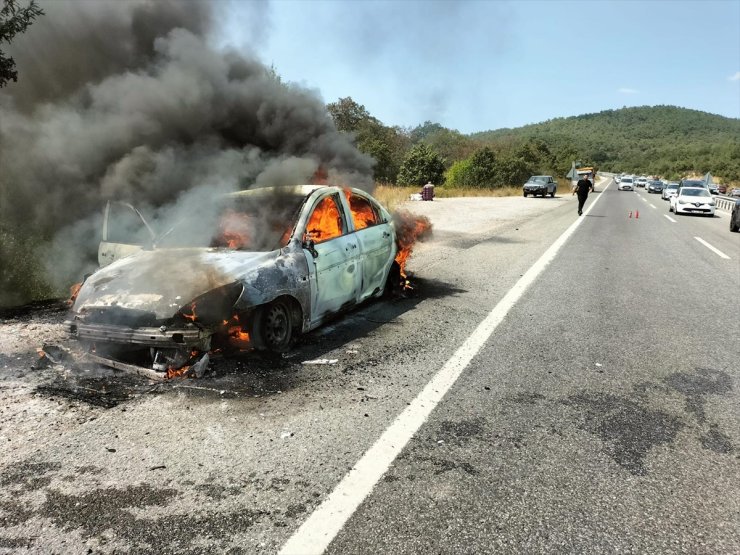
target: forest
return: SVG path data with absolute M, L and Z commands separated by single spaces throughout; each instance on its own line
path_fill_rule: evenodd
M 343 98 L 327 106 L 339 130 L 354 134 L 358 148 L 376 158 L 375 179 L 380 183 L 403 185 L 420 185 L 429 181 L 440 185 L 491 188 L 518 185 L 530 175 L 543 173 L 564 177 L 574 160 L 608 171 L 655 175 L 670 179 L 711 172 L 717 181 L 727 183 L 740 182 L 740 120 L 674 106 L 649 106 L 625 108 L 550 120 L 517 128 L 483 131 L 467 135 L 429 121 L 410 129 L 386 126 L 351 98 Z

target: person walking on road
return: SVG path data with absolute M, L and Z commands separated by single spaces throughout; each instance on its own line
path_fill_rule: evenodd
M 588 179 L 588 175 L 584 175 L 577 183 L 573 191 L 573 195 L 578 194 L 578 216 L 582 215 L 582 210 L 587 198 L 590 191 L 594 190 L 592 182 Z

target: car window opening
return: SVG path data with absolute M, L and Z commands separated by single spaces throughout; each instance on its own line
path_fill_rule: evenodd
M 345 233 L 345 227 L 341 212 L 334 195 L 323 198 L 317 205 L 309 218 L 306 228 L 306 232 L 309 238 L 316 243 L 321 243 L 340 236 Z

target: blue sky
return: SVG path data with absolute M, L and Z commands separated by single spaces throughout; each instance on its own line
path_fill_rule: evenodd
M 429 119 L 465 133 L 525 125 L 550 119 L 630 106 L 669 104 L 740 118 L 740 0 L 702 1 L 487 1 L 401 0 L 397 1 L 333 0 L 274 0 L 267 2 L 232 0 L 225 5 L 228 16 L 221 39 L 223 43 L 250 51 L 267 65 L 273 65 L 283 79 L 316 90 L 327 103 L 349 95 L 387 125 L 415 126 Z

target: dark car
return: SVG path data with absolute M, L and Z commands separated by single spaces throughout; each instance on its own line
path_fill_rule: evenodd
M 554 197 L 557 189 L 557 183 L 553 177 L 548 175 L 539 175 L 530 177 L 523 187 L 523 196 L 526 197 L 531 193 L 533 196 L 540 195 L 544 197 L 548 194 L 552 197 Z
M 647 192 L 650 193 L 662 193 L 664 185 L 663 185 L 662 181 L 650 181 L 647 186 Z
M 709 190 L 709 189 L 705 181 L 701 180 L 695 180 L 683 179 L 679 182 L 680 187 L 694 188 L 698 187 L 703 188 Z
M 736 232 L 740 231 L 740 200 L 736 200 L 731 213 L 730 224 L 730 232 Z
M 722 184 L 718 184 L 720 185 L 717 185 L 718 193 L 723 195 L 727 193 L 727 186 Z

